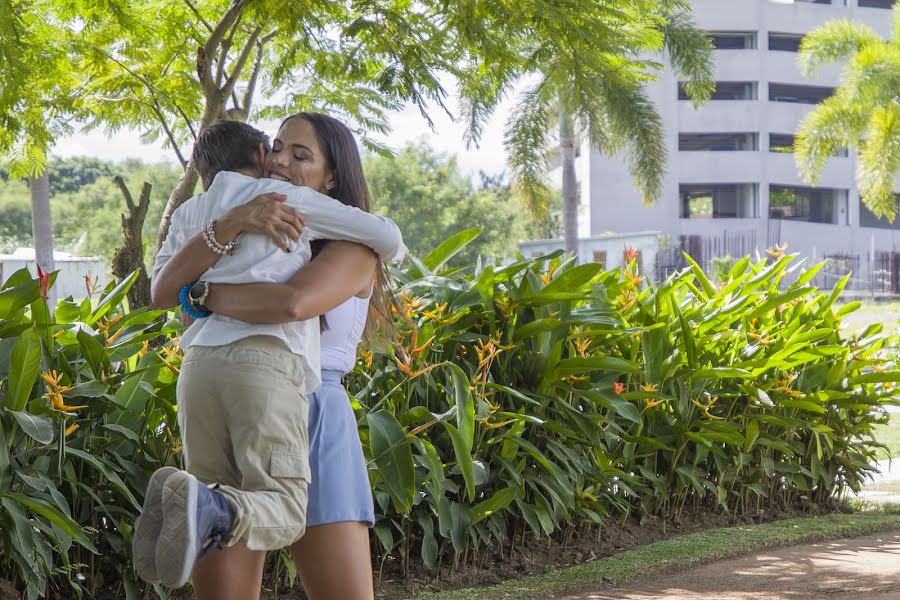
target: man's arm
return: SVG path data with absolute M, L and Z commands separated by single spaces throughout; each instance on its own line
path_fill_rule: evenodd
M 311 319 L 329 311 L 370 286 L 374 276 L 378 258 L 368 247 L 345 241 L 332 241 L 325 245 L 317 257 L 299 271 L 286 283 L 211 284 L 205 306 L 213 312 L 254 324 L 274 324 Z
M 401 260 L 407 252 L 399 227 L 389 218 L 368 213 L 358 208 L 350 206 L 307 187 L 300 187 L 279 180 L 263 179 L 262 191 L 283 193 L 292 204 L 304 214 L 313 239 L 346 240 L 367 246 L 373 250 L 385 261 Z

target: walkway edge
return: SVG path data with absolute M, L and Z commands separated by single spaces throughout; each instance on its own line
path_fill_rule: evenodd
M 415 600 L 474 600 L 508 598 L 519 600 L 543 598 L 556 593 L 606 587 L 602 578 L 610 576 L 618 587 L 637 577 L 648 577 L 667 570 L 688 567 L 718 559 L 735 557 L 768 548 L 781 547 L 844 537 L 851 537 L 900 528 L 900 514 L 872 513 L 835 514 L 821 516 L 783 519 L 771 523 L 718 528 L 668 539 L 635 548 L 607 557 L 576 566 L 551 570 L 542 574 L 508 581 L 490 587 L 461 589 L 452 591 L 423 593 L 415 596 Z

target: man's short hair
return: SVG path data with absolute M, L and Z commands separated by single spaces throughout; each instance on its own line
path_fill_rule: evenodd
M 245 123 L 237 121 L 216 121 L 200 132 L 194 145 L 192 156 L 193 165 L 201 177 L 204 189 L 208 189 L 218 173 L 224 170 L 231 171 L 258 167 L 257 150 L 261 143 L 267 152 L 271 149 L 268 137 L 264 133 Z

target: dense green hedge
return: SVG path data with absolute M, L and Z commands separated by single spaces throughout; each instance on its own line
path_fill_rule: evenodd
M 412 561 L 446 565 L 519 543 L 525 535 L 548 536 L 631 514 L 675 517 L 687 507 L 743 513 L 800 505 L 827 505 L 847 489 L 858 489 L 871 472 L 876 445 L 870 431 L 883 415 L 900 375 L 882 355 L 886 342 L 877 325 L 848 337 L 838 327 L 854 304 L 833 310 L 843 284 L 823 294 L 808 286 L 818 267 L 805 271 L 789 256 L 761 262 L 737 261 L 723 284 L 713 284 L 695 265 L 654 288 L 643 282 L 633 261 L 624 271 L 570 263 L 558 255 L 453 271 L 443 266 L 476 232 L 460 232 L 420 261 L 412 259 L 398 272 L 400 342 L 361 352 L 360 366 L 349 379 L 376 500 L 376 561 L 395 556 L 406 570 Z M 173 390 L 180 360 L 176 337 L 181 328 L 165 312 L 122 307 L 129 280 L 80 304 L 63 301 L 51 317 L 41 297 L 41 283 L 20 272 L 6 282 L 0 297 L 0 448 L 0 578 L 15 580 L 33 598 L 57 585 L 88 594 L 108 581 L 121 581 L 129 599 L 142 593 L 127 562 L 131 529 L 150 472 L 179 458 Z

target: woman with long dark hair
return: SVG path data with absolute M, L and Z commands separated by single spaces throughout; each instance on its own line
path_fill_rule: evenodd
M 368 600 L 374 598 L 368 529 L 374 524 L 373 500 L 354 415 L 340 377 L 354 367 L 357 345 L 365 334 L 391 331 L 390 296 L 383 264 L 371 249 L 348 241 L 313 242 L 313 260 L 286 283 L 211 284 L 203 305 L 211 311 L 249 323 L 284 323 L 322 316 L 321 354 L 322 386 L 309 397 L 310 478 L 306 534 L 290 547 L 305 590 L 311 600 Z M 364 178 L 359 152 L 351 131 L 339 121 L 322 113 L 300 113 L 284 119 L 266 161 L 266 176 L 320 191 L 345 204 L 369 211 L 369 192 Z M 237 545 L 207 555 L 194 571 L 193 583 L 197 599 L 247 599 L 260 597 L 265 553 Z M 256 198 L 253 210 L 244 208 L 233 220 L 241 231 L 265 231 L 281 221 L 282 204 L 273 198 Z M 180 265 L 166 285 L 173 289 L 199 278 L 205 266 L 183 253 L 171 258 Z

